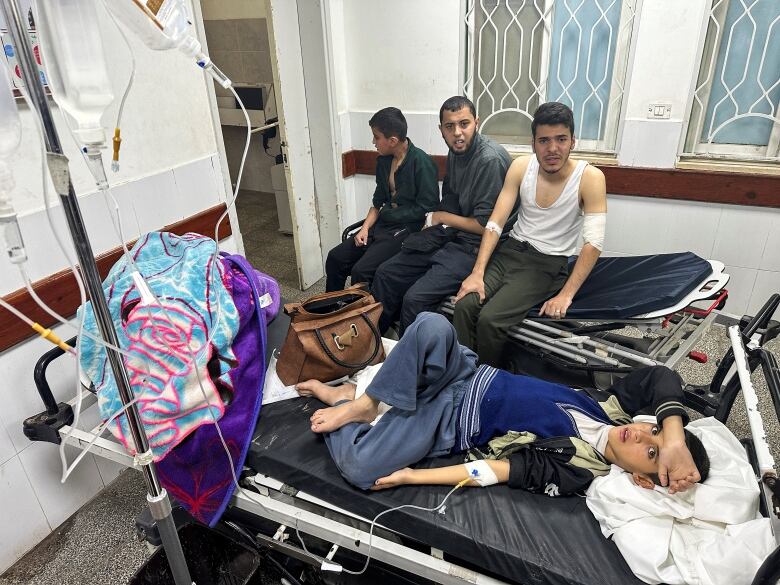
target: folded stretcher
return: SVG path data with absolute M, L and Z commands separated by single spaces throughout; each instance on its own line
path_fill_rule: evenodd
M 729 279 L 721 262 L 704 260 L 692 253 L 600 258 L 568 309 L 565 319 L 557 320 L 538 316 L 538 306 L 520 323 L 510 329 L 508 336 L 512 343 L 523 349 L 512 369 L 551 377 L 538 369 L 543 363 L 548 371 L 553 363 L 568 374 L 579 372 L 588 376 L 587 381 L 602 388 L 611 384 L 610 374 L 645 365 L 664 365 L 673 368 L 685 357 L 706 361 L 706 356 L 692 353 L 693 348 L 717 319 L 727 299 L 728 293 L 725 287 Z M 455 308 L 451 298 L 441 305 L 440 311 L 451 316 Z M 629 336 L 616 331 L 632 326 L 640 335 Z M 570 267 L 577 260 L 572 257 Z
M 552 498 L 495 485 L 487 489 L 458 489 L 447 502 L 443 514 L 403 508 L 380 517 L 371 537 L 371 520 L 379 513 L 406 504 L 429 508 L 439 504 L 450 488 L 435 486 L 407 486 L 377 493 L 359 491 L 343 481 L 329 455 L 323 440 L 309 431 L 309 415 L 322 405 L 310 397 L 263 406 L 242 477 L 243 490 L 237 492 L 225 517 L 253 532 L 264 545 L 321 567 L 359 569 L 369 551 L 372 560 L 438 583 L 505 583 L 579 585 L 639 583 L 612 542 L 604 538 L 581 497 Z M 756 316 L 741 323 L 742 338 L 748 343 L 747 367 L 754 371 L 761 364 L 769 385 L 776 412 L 780 414 L 780 370 L 773 355 L 761 347 L 777 333 L 771 318 L 780 303 L 780 295 L 774 295 Z M 32 439 L 59 442 L 72 420 L 69 405 L 55 402 L 46 380 L 46 367 L 61 351 L 55 348 L 40 359 L 34 377 L 47 411 L 25 422 L 25 433 Z M 740 387 L 740 377 L 734 373 L 734 358 L 731 350 L 721 363 L 711 387 L 694 406 L 725 421 Z M 780 535 L 780 491 L 769 476 L 763 481 L 764 513 L 772 518 L 775 535 Z M 132 460 L 116 442 L 100 439 L 92 452 L 132 467 Z M 780 546 L 763 565 L 754 583 L 772 583 L 780 574 Z M 283 314 L 269 328 L 269 351 L 280 345 L 288 325 Z M 68 441 L 83 448 L 92 438 L 89 432 L 76 431 Z M 455 456 L 421 463 L 438 466 L 459 461 Z M 755 452 L 749 439 L 745 443 L 750 454 Z

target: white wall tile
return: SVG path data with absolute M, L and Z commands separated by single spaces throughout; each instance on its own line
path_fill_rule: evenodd
M 0 467 L 0 516 L 3 520 L 0 524 L 0 574 L 6 570 L 31 548 L 50 533 L 50 528 L 30 482 L 18 457 L 14 457 Z
M 367 212 L 369 207 L 372 203 L 372 199 L 376 186 L 376 182 L 374 177 L 366 175 L 356 175 L 354 183 L 355 187 L 354 194 L 355 207 L 354 212 L 355 221 L 364 218 Z
M 350 112 L 342 112 L 338 114 L 342 151 L 347 152 L 354 149 L 351 133 L 351 116 Z
M 142 232 L 160 229 L 162 227 L 180 220 L 184 217 L 190 215 L 191 208 L 184 208 L 183 204 L 178 200 L 173 171 L 171 170 L 132 183 L 126 196 L 132 197 L 131 203 L 141 228 Z M 135 217 L 132 217 L 133 224 L 135 227 Z
M 181 204 L 179 208 L 180 213 L 192 208 L 205 210 L 215 206 L 221 201 L 221 194 L 224 189 L 219 188 L 213 166 L 210 158 L 205 158 L 176 168 L 173 171 L 175 181 Z M 186 216 L 182 215 L 182 219 Z
M 368 123 L 374 112 L 360 111 L 352 111 L 350 114 L 350 128 L 352 149 L 357 150 L 375 150 L 372 141 L 373 137 Z
M 68 265 L 64 255 L 51 235 L 51 231 L 44 211 L 38 211 L 19 218 L 20 227 L 24 240 L 28 258 L 25 268 L 30 279 L 34 281 L 63 269 Z M 7 255 L 2 253 L 3 260 L 0 264 L 0 272 L 3 276 L 1 286 L 4 293 L 21 288 L 23 284 L 18 268 L 9 263 L 5 266 Z M 57 205 L 52 207 L 52 214 L 53 220 L 61 239 L 73 257 L 75 257 L 64 219 L 64 215 L 61 206 Z
M 752 295 L 755 284 L 758 271 L 754 269 L 750 269 L 726 265 L 725 272 L 731 276 L 726 288 L 729 290 L 729 296 L 726 304 L 725 311 L 735 315 L 740 316 L 746 312 Z
M 621 166 L 629 166 L 663 168 L 674 168 L 677 156 L 677 148 L 680 138 L 682 127 L 682 122 L 677 120 L 660 120 L 626 119 L 624 123 L 623 136 L 618 151 L 618 159 Z
M 410 113 L 404 112 L 408 127 L 407 135 L 417 147 L 421 149 L 427 153 L 431 152 L 430 116 L 426 113 Z
M 732 206 L 724 206 L 713 251 L 712 257 L 730 265 L 748 268 L 759 268 L 769 235 L 769 231 L 774 219 L 773 215 L 762 209 Z
M 664 205 L 668 206 L 669 216 L 665 222 L 663 238 L 658 241 L 660 251 L 667 252 L 693 252 L 706 259 L 712 257 L 727 263 L 726 261 L 717 256 L 712 256 L 712 250 L 719 228 L 719 224 L 722 212 L 721 206 L 701 203 L 678 201 L 664 201 Z
M 769 215 L 771 215 L 771 219 L 767 241 L 764 249 L 759 267 L 763 270 L 776 271 L 780 271 L 780 210 L 772 209 L 774 210 L 763 210 Z
M 769 271 L 759 270 L 757 276 L 751 297 L 749 303 L 747 312 L 753 316 L 759 310 L 772 294 L 780 293 L 780 272 L 776 271 Z M 776 315 L 775 319 L 779 318 Z
M 429 123 L 431 136 L 431 155 L 439 155 L 446 156 L 449 151 L 448 147 L 442 136 L 441 131 L 439 128 L 439 124 L 438 109 L 436 112 L 431 114 Z
M 605 248 L 612 251 L 641 255 L 646 254 L 656 254 L 663 245 L 668 231 L 667 225 L 671 215 L 668 206 L 662 202 L 651 199 L 617 196 L 613 195 L 608 197 L 608 214 L 605 244 Z
M 104 486 L 93 456 L 88 453 L 73 471 L 65 484 L 60 483 L 61 467 L 57 445 L 37 442 L 30 445 L 19 454 L 19 458 L 35 490 L 37 498 L 52 529 L 57 527 L 99 492 Z M 66 447 L 67 460 L 70 465 L 80 450 L 70 447 Z
M 2 419 L 0 415 L 0 465 L 4 464 L 13 457 L 17 455 L 17 451 L 7 431 Z
M 26 418 L 44 410 L 33 380 L 33 372 L 35 364 L 42 355 L 54 346 L 41 338 L 37 337 L 17 345 L 13 349 L 0 354 L 0 378 L 3 382 L 0 386 L 0 401 L 3 405 L 3 425 L 18 453 L 31 443 L 22 432 L 22 423 Z M 59 401 L 66 400 L 75 393 L 75 361 L 67 355 L 52 363 L 51 370 L 52 374 L 49 378 L 55 398 Z M 53 330 L 64 340 L 75 334 L 68 328 L 60 326 Z M 68 377 L 67 368 L 71 371 Z

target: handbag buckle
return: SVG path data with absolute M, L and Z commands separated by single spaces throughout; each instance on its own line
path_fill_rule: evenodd
M 359 333 L 357 327 L 353 322 L 345 333 L 338 335 L 336 333 L 332 333 L 332 336 L 336 345 L 339 350 L 343 350 L 347 347 L 352 346 L 352 339 L 358 337 Z

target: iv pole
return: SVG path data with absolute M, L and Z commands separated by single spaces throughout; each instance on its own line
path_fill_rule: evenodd
M 26 31 L 26 20 L 19 7 L 18 0 L 0 0 L 0 6 L 16 49 L 18 61 L 24 83 L 43 125 L 48 165 L 55 187 L 61 200 L 82 273 L 92 304 L 96 321 L 104 340 L 118 347 L 119 342 L 103 292 L 102 284 L 68 169 L 68 162 L 63 152 L 43 87 L 38 74 L 38 69 Z M 156 521 L 176 585 L 193 585 L 171 513 L 171 505 L 166 490 L 161 487 L 151 455 L 148 440 L 135 404 L 131 404 L 126 411 L 128 423 L 138 455 L 145 458 L 141 467 L 147 486 L 147 500 L 153 517 Z M 127 372 L 119 354 L 107 348 L 107 355 L 123 405 L 131 403 L 133 396 Z

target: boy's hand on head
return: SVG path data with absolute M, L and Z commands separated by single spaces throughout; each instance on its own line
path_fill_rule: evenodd
M 683 492 L 689 489 L 701 479 L 700 474 L 685 443 L 676 441 L 671 443 L 665 443 L 659 454 L 658 463 L 658 474 L 661 485 L 669 487 L 669 494 Z

